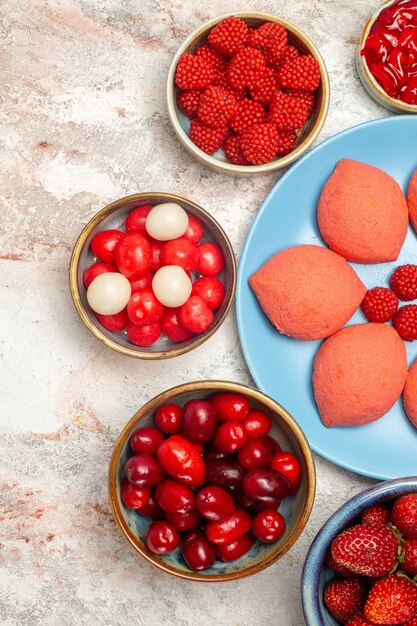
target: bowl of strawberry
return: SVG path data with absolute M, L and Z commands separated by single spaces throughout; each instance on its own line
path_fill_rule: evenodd
M 74 248 L 70 264 L 70 290 L 77 312 L 89 330 L 105 345 L 125 355 L 146 359 L 160 359 L 181 355 L 200 345 L 218 329 L 228 314 L 234 297 L 236 281 L 236 263 L 231 243 L 222 228 L 210 214 L 196 204 L 179 196 L 161 193 L 141 193 L 117 200 L 95 215 L 82 231 Z
M 218 381 L 199 381 L 170 389 L 150 401 L 137 412 L 123 430 L 114 448 L 109 471 L 109 496 L 114 517 L 122 533 L 133 548 L 151 564 L 170 574 L 195 581 L 222 581 L 240 578 L 256 573 L 280 559 L 293 545 L 303 530 L 312 509 L 315 491 L 315 468 L 308 442 L 293 418 L 277 403 L 257 390 L 234 383 Z
M 349 626 L 368 626 L 391 625 L 417 626 L 417 476 L 380 483 L 362 492 L 347 502 L 329 518 L 316 537 L 311 546 L 305 562 L 302 578 L 302 599 L 305 621 L 308 626 L 335 626 L 340 623 Z
M 287 166 L 301 156 L 311 145 L 318 135 L 325 121 L 329 104 L 329 79 L 323 59 L 312 41 L 294 25 L 272 15 L 255 12 L 245 12 L 218 17 L 203 24 L 184 41 L 174 57 L 169 70 L 166 89 L 168 113 L 175 132 L 185 148 L 201 161 L 224 173 L 246 175 L 271 173 Z

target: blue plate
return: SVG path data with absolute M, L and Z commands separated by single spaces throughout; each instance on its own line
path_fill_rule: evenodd
M 343 158 L 355 159 L 379 167 L 393 176 L 405 190 L 412 173 L 417 167 L 417 115 L 380 119 L 357 126 L 341 133 L 319 145 L 291 167 L 270 192 L 257 214 L 246 240 L 240 263 L 237 290 L 237 316 L 240 339 L 248 366 L 258 387 L 281 404 L 292 414 L 304 431 L 312 448 L 318 453 L 336 464 L 361 474 L 382 479 L 386 479 L 415 474 L 417 469 L 417 431 L 406 418 L 400 401 L 381 419 L 371 424 L 359 427 L 342 427 L 327 429 L 321 422 L 313 397 L 311 379 L 313 361 L 320 342 L 297 341 L 279 334 L 264 315 L 248 283 L 248 279 L 270 256 L 287 247 L 302 244 L 325 245 L 320 236 L 316 220 L 316 206 L 323 186 L 339 160 Z M 417 236 L 410 226 L 409 231 L 399 259 L 394 263 L 386 263 L 371 266 L 352 264 L 367 288 L 388 284 L 388 278 L 396 266 L 417 261 Z M 410 365 L 417 356 L 417 342 L 406 344 Z M 349 323 L 362 323 L 366 320 L 359 309 Z

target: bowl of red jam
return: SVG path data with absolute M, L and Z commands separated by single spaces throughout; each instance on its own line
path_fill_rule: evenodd
M 369 18 L 363 30 L 358 47 L 356 62 L 359 76 L 364 87 L 367 91 L 379 104 L 396 113 L 417 113 L 417 0 L 391 0 L 381 5 Z
M 132 548 L 150 564 L 167 573 L 193 581 L 214 582 L 233 580 L 257 573 L 279 560 L 295 543 L 306 525 L 313 505 L 315 490 L 315 473 L 313 457 L 305 436 L 291 415 L 279 404 L 258 390 L 235 383 L 215 380 L 187 383 L 163 392 L 140 408 L 124 428 L 115 445 L 109 467 L 109 497 L 114 517 L 121 532 Z

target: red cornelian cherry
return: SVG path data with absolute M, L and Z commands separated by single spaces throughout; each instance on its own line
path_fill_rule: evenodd
M 251 519 L 248 513 L 242 509 L 235 509 L 231 514 L 218 521 L 210 521 L 206 527 L 206 534 L 209 541 L 217 545 L 223 545 L 231 543 L 249 531 L 251 527 Z
M 250 469 L 268 467 L 272 461 L 276 450 L 273 440 L 265 434 L 264 436 L 250 438 L 240 450 L 238 456 L 238 460 L 242 467 L 246 469 Z
M 142 325 L 139 326 L 135 324 L 129 323 L 127 327 L 127 334 L 128 338 L 132 343 L 141 347 L 147 347 L 151 345 L 157 341 L 161 334 L 161 326 L 159 322 L 154 322 L 154 323 Z
M 286 525 L 284 518 L 277 510 L 267 509 L 258 513 L 253 520 L 252 525 L 252 530 L 255 536 L 261 541 L 265 543 L 271 543 L 276 541 L 285 533 Z
M 155 423 L 158 429 L 165 434 L 174 434 L 180 431 L 182 426 L 182 419 L 183 409 L 179 405 L 172 403 L 167 403 L 158 408 L 154 417 Z
M 254 543 L 255 539 L 253 535 L 249 532 L 248 532 L 229 544 L 216 546 L 216 553 L 219 559 L 225 562 L 231 562 L 236 560 L 240 558 L 246 554 L 252 547 Z
M 196 508 L 196 504 L 194 494 L 190 487 L 180 482 L 167 477 L 156 487 L 154 495 L 155 498 L 160 507 L 167 513 L 185 513 Z
M 164 439 L 164 437 L 160 431 L 153 427 L 143 427 L 136 430 L 130 437 L 130 447 L 135 454 L 147 454 L 155 456 L 158 448 Z
M 162 467 L 171 477 L 192 487 L 199 487 L 204 483 L 206 472 L 205 464 L 196 447 L 188 440 L 178 435 L 172 435 L 159 446 L 157 454 L 160 463 Z
M 205 447 L 203 456 L 206 463 L 217 459 L 223 459 L 229 457 L 228 453 L 218 450 L 211 444 L 210 444 Z
M 251 410 L 243 421 L 243 425 L 249 437 L 256 437 L 268 434 L 272 426 L 272 421 L 270 417 L 265 413 L 259 410 Z
M 127 305 L 127 313 L 130 320 L 133 324 L 142 325 L 159 322 L 164 314 L 165 308 L 156 298 L 151 290 L 144 290 L 133 293 Z
M 160 555 L 166 554 L 174 550 L 178 546 L 180 539 L 178 531 L 172 523 L 160 520 L 162 521 L 156 521 L 150 524 L 145 535 L 145 542 L 149 550 L 154 553 Z
M 138 233 L 148 238 L 148 235 L 145 226 L 146 217 L 149 213 L 153 207 L 152 205 L 143 205 L 131 210 L 127 217 L 125 224 L 126 232 L 133 232 Z
M 126 308 L 118 313 L 111 315 L 102 315 L 97 313 L 93 313 L 103 327 L 111 331 L 116 332 L 120 332 L 124 330 L 129 322 Z
M 235 420 L 228 420 L 227 422 L 223 422 L 218 428 L 215 434 L 213 441 L 216 448 L 220 450 L 231 454 L 242 448 L 247 440 L 247 434 L 242 424 Z
M 192 295 L 196 295 L 202 298 L 205 302 L 210 310 L 215 311 L 221 306 L 224 300 L 225 290 L 222 282 L 217 277 L 199 277 L 193 284 L 192 291 Z
M 213 521 L 217 521 L 222 519 L 234 511 L 234 502 L 232 496 L 225 490 L 217 486 L 207 486 L 199 491 L 196 497 L 196 504 L 198 512 L 206 519 Z
M 149 500 L 150 496 L 150 489 L 147 487 L 141 487 L 131 484 L 128 480 L 124 480 L 121 486 L 121 497 L 124 503 L 128 508 L 135 509 L 141 509 L 146 506 Z
M 164 513 L 156 501 L 151 493 L 150 497 L 146 505 L 140 508 L 141 509 L 136 509 L 137 513 L 144 517 L 148 517 L 152 519 L 159 519 L 164 517 Z
M 180 323 L 178 319 L 178 309 L 169 308 L 167 307 L 161 320 L 161 326 L 163 331 L 167 336 L 168 338 L 177 343 L 186 341 L 192 338 L 194 335 L 193 333 L 185 329 Z
M 195 270 L 198 256 L 198 247 L 183 236 L 177 239 L 174 239 L 163 244 L 161 251 L 161 265 L 178 265 L 188 272 Z
M 166 513 L 165 518 L 176 527 L 178 531 L 182 532 L 186 532 L 194 530 L 201 526 L 202 519 L 199 513 L 195 508 L 191 510 L 183 513 Z
M 132 294 L 138 291 L 147 290 L 151 290 L 152 286 L 153 274 L 149 271 L 140 278 L 136 279 L 130 279 L 129 281 L 131 285 Z
M 221 250 L 219 246 L 212 242 L 206 242 L 199 245 L 198 250 L 199 251 L 198 260 L 196 268 L 199 273 L 204 276 L 214 277 L 222 272 L 224 265 L 224 258 Z
M 204 234 L 204 228 L 201 222 L 193 215 L 189 213 L 188 216 L 188 226 L 186 231 L 183 236 L 183 237 L 187 239 L 194 244 L 198 244 L 202 238 Z
M 274 498 L 283 499 L 289 495 L 291 490 L 291 486 L 289 480 L 277 471 L 265 468 L 260 468 L 256 469 L 251 469 L 244 478 L 242 486 L 246 494 L 255 499 L 262 500 L 266 498 Z
M 115 262 L 115 250 L 119 242 L 126 236 L 121 230 L 112 229 L 97 232 L 91 241 L 90 246 L 93 253 L 97 258 L 104 262 L 114 264 Z
M 213 313 L 202 298 L 198 296 L 191 295 L 187 302 L 180 307 L 178 311 L 178 318 L 181 325 L 190 332 L 194 334 L 203 334 L 212 325 L 213 319 Z
M 240 489 L 245 475 L 245 471 L 234 457 L 230 457 L 211 460 L 206 462 L 206 483 L 213 485 L 217 485 L 231 491 L 236 491 Z
M 211 396 L 210 401 L 213 405 L 219 420 L 223 421 L 230 420 L 235 420 L 240 421 L 244 420 L 248 413 L 249 413 L 250 407 L 249 401 L 243 395 L 231 392 L 223 392 Z
M 205 400 L 194 399 L 187 402 L 183 407 L 182 428 L 184 436 L 194 442 L 201 443 L 207 443 L 213 436 L 216 430 L 217 424 L 217 418 L 213 407 L 211 403 Z
M 275 510 L 279 508 L 281 504 L 281 500 L 279 498 L 267 497 L 263 498 L 263 500 L 257 500 L 249 496 L 243 491 L 239 491 L 235 496 L 235 500 L 237 505 L 243 508 L 245 508 L 253 512 L 257 512 L 266 509 L 270 509 Z
M 152 264 L 152 250 L 151 245 L 144 236 L 137 233 L 124 234 L 115 249 L 115 259 L 118 270 L 129 279 L 135 279 L 140 278 L 146 274 L 150 269 Z
M 300 485 L 302 474 L 302 469 L 300 461 L 292 453 L 281 451 L 276 454 L 273 459 L 270 466 L 272 469 L 277 471 L 284 475 L 288 479 L 291 484 L 291 493 L 295 493 Z
M 147 454 L 141 454 L 130 457 L 126 463 L 125 468 L 125 473 L 128 480 L 135 485 L 143 487 L 152 487 L 160 483 L 164 477 L 164 472 L 160 464 L 156 458 Z
M 201 530 L 197 530 L 189 533 L 184 537 L 182 544 L 182 552 L 184 560 L 191 570 L 198 571 L 207 569 L 213 565 L 216 557 L 216 553 L 215 549 Z
M 111 263 L 101 262 L 95 262 L 89 267 L 85 271 L 83 277 L 83 281 L 86 289 L 96 277 L 104 273 L 111 272 L 116 272 L 118 271 L 115 265 Z

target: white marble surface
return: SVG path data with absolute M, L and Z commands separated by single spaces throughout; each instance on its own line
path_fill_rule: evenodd
M 94 213 L 110 201 L 133 192 L 159 190 L 185 195 L 211 210 L 228 231 L 238 256 L 247 231 L 260 203 L 277 178 L 234 179 L 204 169 L 181 148 L 168 123 L 163 94 L 165 76 L 172 55 L 185 36 L 205 19 L 238 9 L 254 9 L 279 14 L 303 28 L 318 45 L 329 68 L 332 90 L 330 112 L 320 140 L 352 125 L 387 114 L 363 92 L 354 70 L 354 51 L 361 25 L 378 0 L 247 0 L 242 4 L 219 0 L 2 0 L 0 16 L 0 193 L 2 209 L 0 227 L 1 342 L 0 355 L 0 622 L 6 626 L 66 626 L 126 624 L 200 626 L 210 623 L 231 626 L 279 624 L 283 626 L 302 626 L 303 620 L 299 602 L 299 581 L 305 553 L 318 528 L 343 501 L 372 482 L 316 458 L 318 479 L 317 503 L 305 533 L 286 557 L 263 573 L 243 581 L 215 586 L 191 584 L 158 572 L 138 558 L 117 531 L 108 507 L 106 481 L 109 456 L 120 429 L 138 406 L 170 385 L 215 376 L 248 383 L 250 379 L 240 348 L 233 313 L 219 333 L 201 348 L 175 361 L 148 363 L 127 359 L 105 348 L 79 323 L 67 287 L 70 251 L 81 228 Z

